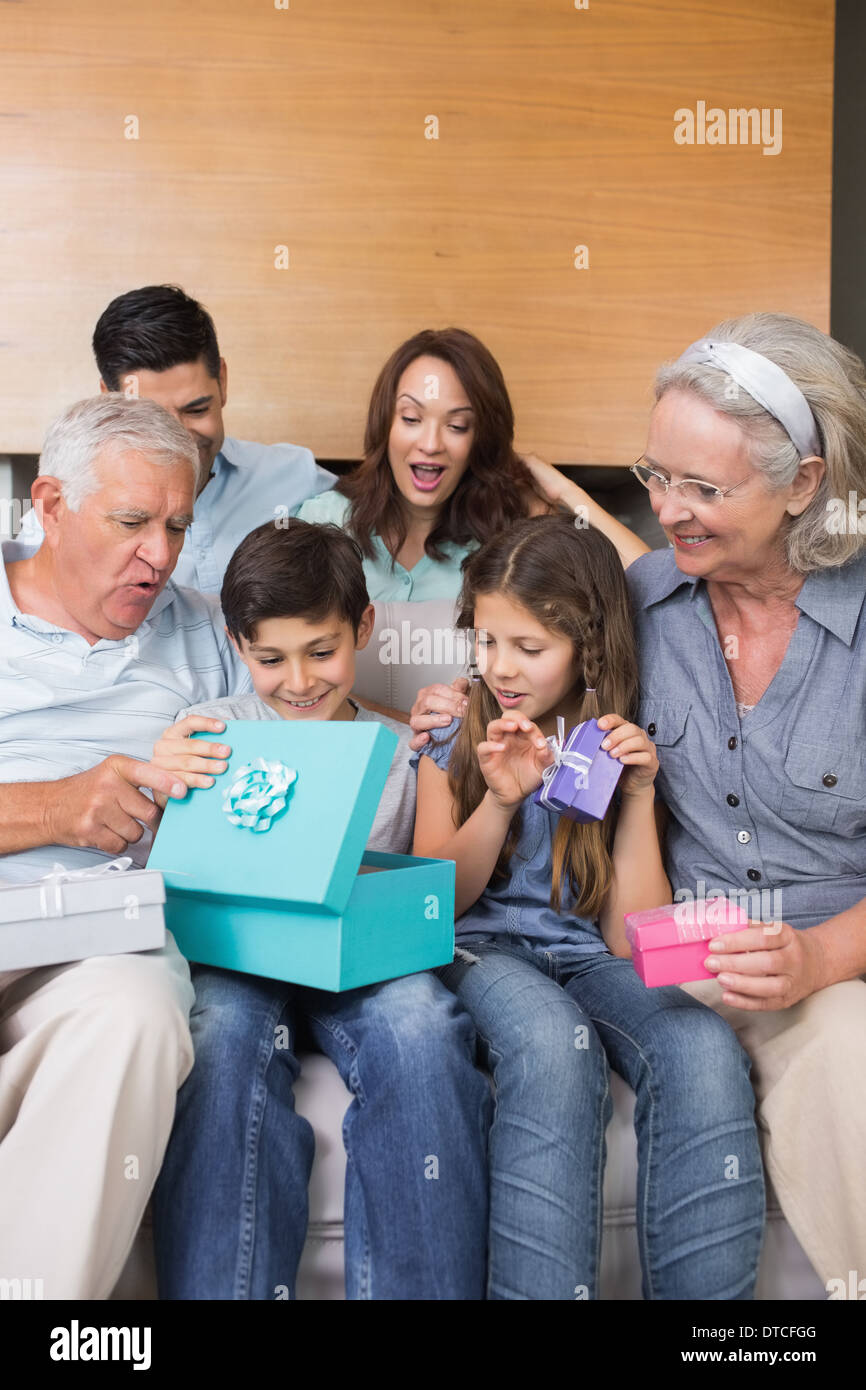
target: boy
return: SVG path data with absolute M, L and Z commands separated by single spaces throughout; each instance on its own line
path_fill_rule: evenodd
M 342 1126 L 348 1159 L 345 1199 L 346 1288 L 349 1299 L 483 1299 L 487 1227 L 486 1137 L 490 1103 L 487 1083 L 474 1066 L 475 1037 L 470 1021 L 434 973 L 425 972 L 338 994 L 198 965 L 192 969 L 197 1001 L 190 1021 L 197 1060 L 179 1095 L 176 1123 L 153 1200 L 159 1293 L 165 1298 L 274 1299 L 283 1286 L 292 1292 L 306 1232 L 314 1134 L 293 1107 L 299 1021 L 302 1017 L 317 1047 L 333 1060 L 354 1097 Z M 195 730 L 218 732 L 224 719 L 374 719 L 351 698 L 355 652 L 368 643 L 373 623 L 358 547 L 341 529 L 292 519 L 282 527 L 268 522 L 244 538 L 228 565 L 221 597 L 227 632 L 252 678 L 254 694 L 196 705 L 155 745 L 154 762 L 177 773 L 192 787 L 208 786 L 226 767 L 226 746 L 187 738 Z M 401 737 L 367 847 L 407 853 L 414 823 L 414 778 L 408 762 L 409 727 L 381 719 Z M 438 1180 L 425 1179 L 425 1157 L 437 1154 Z

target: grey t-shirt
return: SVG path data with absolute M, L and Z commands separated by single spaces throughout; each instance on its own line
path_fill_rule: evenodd
M 408 745 L 413 733 L 409 726 L 365 709 L 350 698 L 349 702 L 356 711 L 356 720 L 379 722 L 397 734 L 399 739 L 367 844 L 367 849 L 402 854 L 411 852 L 414 828 L 416 796 L 416 777 L 409 761 L 411 750 Z M 280 716 L 253 692 L 239 697 L 228 697 L 202 703 L 186 708 L 177 717 L 178 721 L 191 713 L 226 720 L 279 720 Z

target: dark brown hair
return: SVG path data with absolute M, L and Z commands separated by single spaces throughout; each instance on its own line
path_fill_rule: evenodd
M 260 525 L 242 540 L 229 561 L 221 591 L 221 604 L 226 626 L 236 641 L 240 635 L 248 641 L 255 641 L 257 623 L 273 617 L 299 617 L 311 623 L 335 614 L 352 625 L 356 637 L 361 618 L 369 600 L 359 547 L 341 528 L 330 524 L 312 524 L 293 517 Z
M 613 544 L 597 529 L 577 529 L 569 519 L 543 516 L 524 519 L 471 555 L 465 563 L 458 627 L 473 628 L 475 604 L 480 595 L 497 593 L 522 606 L 543 626 L 571 639 L 580 675 L 575 691 L 582 721 L 613 711 L 630 720 L 637 700 L 637 655 L 627 589 L 621 563 Z M 553 838 L 551 907 L 559 911 L 566 883 L 576 898 L 575 914 L 597 917 L 613 879 L 610 850 L 616 821 L 611 807 L 603 822 L 580 824 L 561 817 Z M 473 683 L 467 712 L 457 733 L 447 775 L 455 804 L 455 825 L 462 825 L 479 805 L 487 788 L 475 752 L 491 720 L 501 717 L 503 711 L 487 685 L 480 680 Z M 497 866 L 497 873 L 506 873 L 520 836 L 521 812 L 517 812 Z
M 190 297 L 177 285 L 155 285 L 130 291 L 112 300 L 98 320 L 93 335 L 93 349 L 100 375 L 110 391 L 118 391 L 124 374 L 144 369 L 159 373 L 181 364 L 202 360 L 209 376 L 216 381 L 220 372 L 220 354 L 212 318 L 201 304 Z
M 378 533 L 394 558 L 399 552 L 408 533 L 406 511 L 388 460 L 388 442 L 394 419 L 398 385 L 405 370 L 420 356 L 436 357 L 453 368 L 474 411 L 474 438 L 467 468 L 453 494 L 444 503 L 436 525 L 425 540 L 425 552 L 432 560 L 444 561 L 443 543 L 482 543 L 526 513 L 526 498 L 531 489 L 531 477 L 513 448 L 514 415 L 501 369 L 489 350 L 473 335 L 458 328 L 422 331 L 399 346 L 381 370 L 371 396 L 365 433 L 363 462 L 354 472 L 340 480 L 337 489 L 352 501 L 347 526 L 367 557 L 374 557 L 373 536 Z

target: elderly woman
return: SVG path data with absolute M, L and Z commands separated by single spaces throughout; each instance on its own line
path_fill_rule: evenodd
M 859 500 L 866 495 L 866 377 L 860 359 L 807 323 L 783 315 L 755 314 L 721 324 L 659 373 L 645 454 L 634 467 L 672 547 L 639 557 L 627 570 L 641 654 L 641 722 L 656 742 L 660 766 L 657 786 L 669 812 L 665 864 L 676 894 L 722 895 L 747 906 L 756 925 L 708 944 L 707 966 L 717 979 L 685 987 L 724 1014 L 751 1056 L 767 1167 L 786 1217 L 823 1281 L 866 1272 L 866 1097 L 861 1080 L 866 1067 L 866 857 L 866 550 L 858 524 Z M 436 726 L 454 706 L 454 693 L 437 686 L 419 696 L 411 720 L 418 731 Z M 559 480 L 550 487 L 568 505 L 568 491 Z

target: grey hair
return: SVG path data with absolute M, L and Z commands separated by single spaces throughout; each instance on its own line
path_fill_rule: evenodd
M 198 450 L 190 435 L 163 407 L 150 399 L 128 398 L 121 393 L 107 393 L 76 402 L 54 420 L 47 431 L 39 464 L 39 475 L 55 476 L 62 484 L 62 492 L 67 508 L 76 513 L 85 498 L 100 488 L 95 466 L 97 458 L 114 455 L 123 450 L 136 451 L 158 466 L 171 466 L 183 461 L 192 468 L 196 488 L 198 483 L 200 464 Z
M 817 423 L 826 466 L 825 475 L 808 507 L 800 516 L 789 519 L 784 536 L 790 568 L 801 573 L 843 564 L 866 546 L 866 539 L 855 528 L 836 533 L 827 526 L 833 499 L 846 499 L 852 490 L 859 497 L 866 495 L 866 369 L 861 359 L 830 336 L 797 317 L 774 313 L 754 313 L 720 323 L 703 337 L 737 343 L 767 357 L 784 370 L 804 394 Z M 655 401 L 671 389 L 691 391 L 721 413 L 737 419 L 749 440 L 751 461 L 771 491 L 788 487 L 796 475 L 801 457 L 783 426 L 725 373 L 710 365 L 670 363 L 660 367 L 655 380 Z

